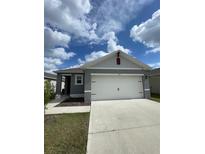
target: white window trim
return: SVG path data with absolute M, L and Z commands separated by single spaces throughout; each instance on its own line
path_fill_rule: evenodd
M 83 85 L 83 75 L 81 75 L 77 74 L 79 75 L 75 75 L 75 85 Z M 80 76 L 81 78 L 82 83 L 77 83 L 77 77 L 79 77 Z

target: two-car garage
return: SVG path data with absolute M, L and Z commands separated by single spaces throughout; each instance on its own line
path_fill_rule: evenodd
M 142 75 L 140 74 L 91 74 L 91 100 L 102 100 L 121 99 L 127 99 L 142 98 L 144 97 L 143 88 Z

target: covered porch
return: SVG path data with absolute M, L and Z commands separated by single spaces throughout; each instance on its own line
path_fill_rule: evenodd
M 84 97 L 84 71 L 82 69 L 78 68 L 71 68 L 73 69 L 68 69 L 55 71 L 56 74 L 57 72 L 56 87 L 56 98 L 59 98 L 63 96 L 67 96 L 73 98 L 77 98 Z M 64 77 L 65 81 L 64 87 L 62 87 L 62 80 Z

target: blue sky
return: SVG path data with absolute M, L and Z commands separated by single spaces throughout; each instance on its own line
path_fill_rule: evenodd
M 44 32 L 45 36 L 44 41 L 45 46 L 44 49 L 44 67 L 45 71 L 51 72 L 57 69 L 61 69 L 73 67 L 78 67 L 83 64 L 119 49 L 133 56 L 152 67 L 160 67 L 160 13 L 159 9 L 160 7 L 159 0 L 126 0 L 124 1 L 112 0 L 45 0 L 45 11 Z

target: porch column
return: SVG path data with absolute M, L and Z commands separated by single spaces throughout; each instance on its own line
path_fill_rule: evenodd
M 61 74 L 57 74 L 56 85 L 56 94 L 57 96 L 61 95 L 61 87 L 62 79 L 62 75 Z

